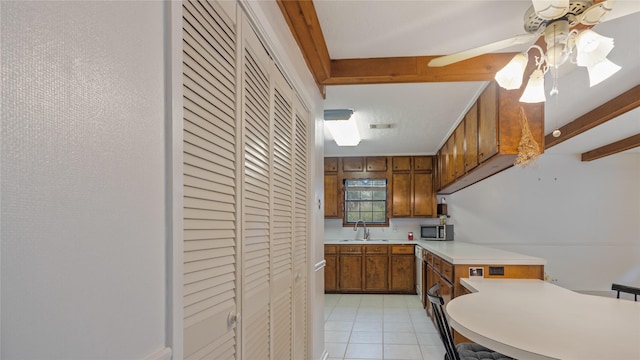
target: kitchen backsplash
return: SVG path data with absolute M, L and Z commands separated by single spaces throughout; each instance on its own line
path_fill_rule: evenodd
M 370 239 L 375 240 L 389 239 L 390 240 L 406 240 L 409 232 L 413 232 L 415 239 L 419 239 L 420 225 L 430 225 L 439 224 L 439 219 L 435 218 L 426 218 L 424 219 L 389 219 L 389 227 L 367 227 L 370 231 Z M 354 231 L 352 226 L 343 227 L 341 219 L 324 219 L 324 232 L 325 240 L 360 239 L 363 237 L 363 233 L 362 224 L 359 224 L 357 231 Z M 452 223 L 450 218 L 448 223 Z

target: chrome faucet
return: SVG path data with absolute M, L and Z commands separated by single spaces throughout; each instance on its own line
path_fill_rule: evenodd
M 366 226 L 366 222 L 363 220 L 357 220 L 354 226 L 354 231 L 357 231 L 357 227 L 360 222 L 362 222 L 364 231 L 363 236 L 364 240 L 368 240 L 370 235 L 369 231 Z

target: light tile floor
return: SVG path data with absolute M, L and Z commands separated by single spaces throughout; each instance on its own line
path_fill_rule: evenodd
M 417 295 L 380 295 L 346 294 L 325 294 L 325 343 L 329 356 L 329 360 L 375 359 L 382 360 L 438 360 L 443 359 L 445 351 L 436 329 L 431 321 L 427 316 Z

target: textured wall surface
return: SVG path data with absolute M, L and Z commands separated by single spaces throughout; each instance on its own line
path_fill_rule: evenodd
M 3 359 L 125 359 L 142 358 L 164 345 L 165 307 L 164 139 L 163 58 L 163 6 L 161 2 L 10 2 L 0 4 L 2 60 L 1 196 L 1 354 Z
M 590 162 L 580 162 L 579 156 L 545 154 L 534 164 L 526 168 L 516 167 L 510 169 L 447 197 L 450 212 L 456 224 L 456 240 L 476 243 L 544 258 L 548 261 L 545 270 L 558 285 L 574 290 L 603 291 L 609 290 L 612 282 L 624 279 L 633 279 L 640 282 L 640 242 L 640 153 L 623 153 Z

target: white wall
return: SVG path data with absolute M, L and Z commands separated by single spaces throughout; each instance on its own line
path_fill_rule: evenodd
M 165 345 L 165 245 L 165 184 L 163 40 L 163 3 L 158 1 L 114 2 L 3 2 L 1 6 L 2 62 L 1 204 L 1 358 L 7 359 L 140 359 L 155 352 Z
M 590 162 L 581 162 L 578 155 L 557 155 L 548 153 L 542 155 L 535 164 L 525 168 L 515 167 L 446 197 L 450 214 L 455 223 L 456 241 L 466 241 L 518 252 L 547 259 L 546 271 L 557 284 L 575 290 L 598 291 L 609 290 L 612 282 L 623 279 L 640 282 L 640 187 L 640 153 L 619 154 Z

